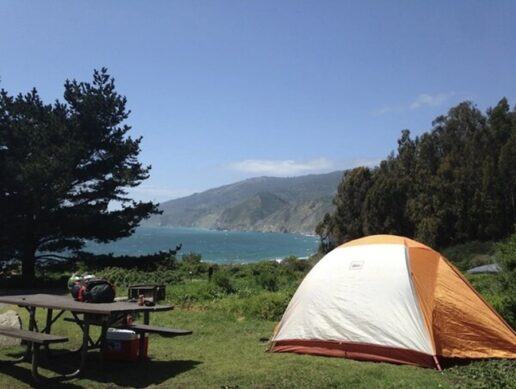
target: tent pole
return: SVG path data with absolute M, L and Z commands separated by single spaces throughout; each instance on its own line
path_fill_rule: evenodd
M 443 370 L 440 365 L 436 355 L 433 355 L 433 358 L 436 365 L 438 371 L 440 372 L 444 371 Z

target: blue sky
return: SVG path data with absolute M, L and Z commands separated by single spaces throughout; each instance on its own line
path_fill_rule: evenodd
M 36 87 L 47 102 L 62 98 L 64 79 L 89 81 L 94 68 L 106 66 L 115 78 L 119 92 L 127 96 L 133 136 L 143 136 L 141 161 L 152 165 L 151 178 L 131 193 L 137 199 L 162 201 L 254 176 L 288 176 L 325 172 L 378 162 L 394 149 L 402 128 L 408 128 L 416 135 L 430 129 L 432 120 L 458 102 L 469 99 L 485 110 L 505 95 L 513 106 L 516 102 L 516 1 L 289 1 L 283 0 L 257 1 L 40 1 L 0 0 L 0 87 L 14 94 Z

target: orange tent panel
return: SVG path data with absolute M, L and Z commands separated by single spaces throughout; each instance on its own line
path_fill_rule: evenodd
M 437 272 L 437 280 L 435 292 L 435 307 L 433 319 L 433 328 L 435 336 L 437 354 L 446 357 L 473 358 L 516 358 L 516 334 L 509 326 L 483 299 L 472 287 L 464 277 L 446 260 L 441 258 Z

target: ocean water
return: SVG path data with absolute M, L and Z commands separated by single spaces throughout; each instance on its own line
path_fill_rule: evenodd
M 296 234 L 224 231 L 190 228 L 141 227 L 130 237 L 106 244 L 99 244 L 92 242 L 87 243 L 85 250 L 96 254 L 133 255 L 151 254 L 160 251 L 174 250 L 177 245 L 183 244 L 178 256 L 194 252 L 202 255 L 203 260 L 221 263 L 242 263 L 266 260 L 282 259 L 292 255 L 302 258 L 307 257 L 314 253 L 317 249 L 319 241 L 318 237 Z

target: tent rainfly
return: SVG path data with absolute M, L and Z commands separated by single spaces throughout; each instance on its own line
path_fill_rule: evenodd
M 338 247 L 323 257 L 304 279 L 289 304 L 271 339 L 271 352 L 290 352 L 405 364 L 441 369 L 442 361 L 449 358 L 475 359 L 480 358 L 516 358 L 516 333 L 473 288 L 456 268 L 439 253 L 424 245 L 408 238 L 389 235 L 376 235 L 352 241 Z

